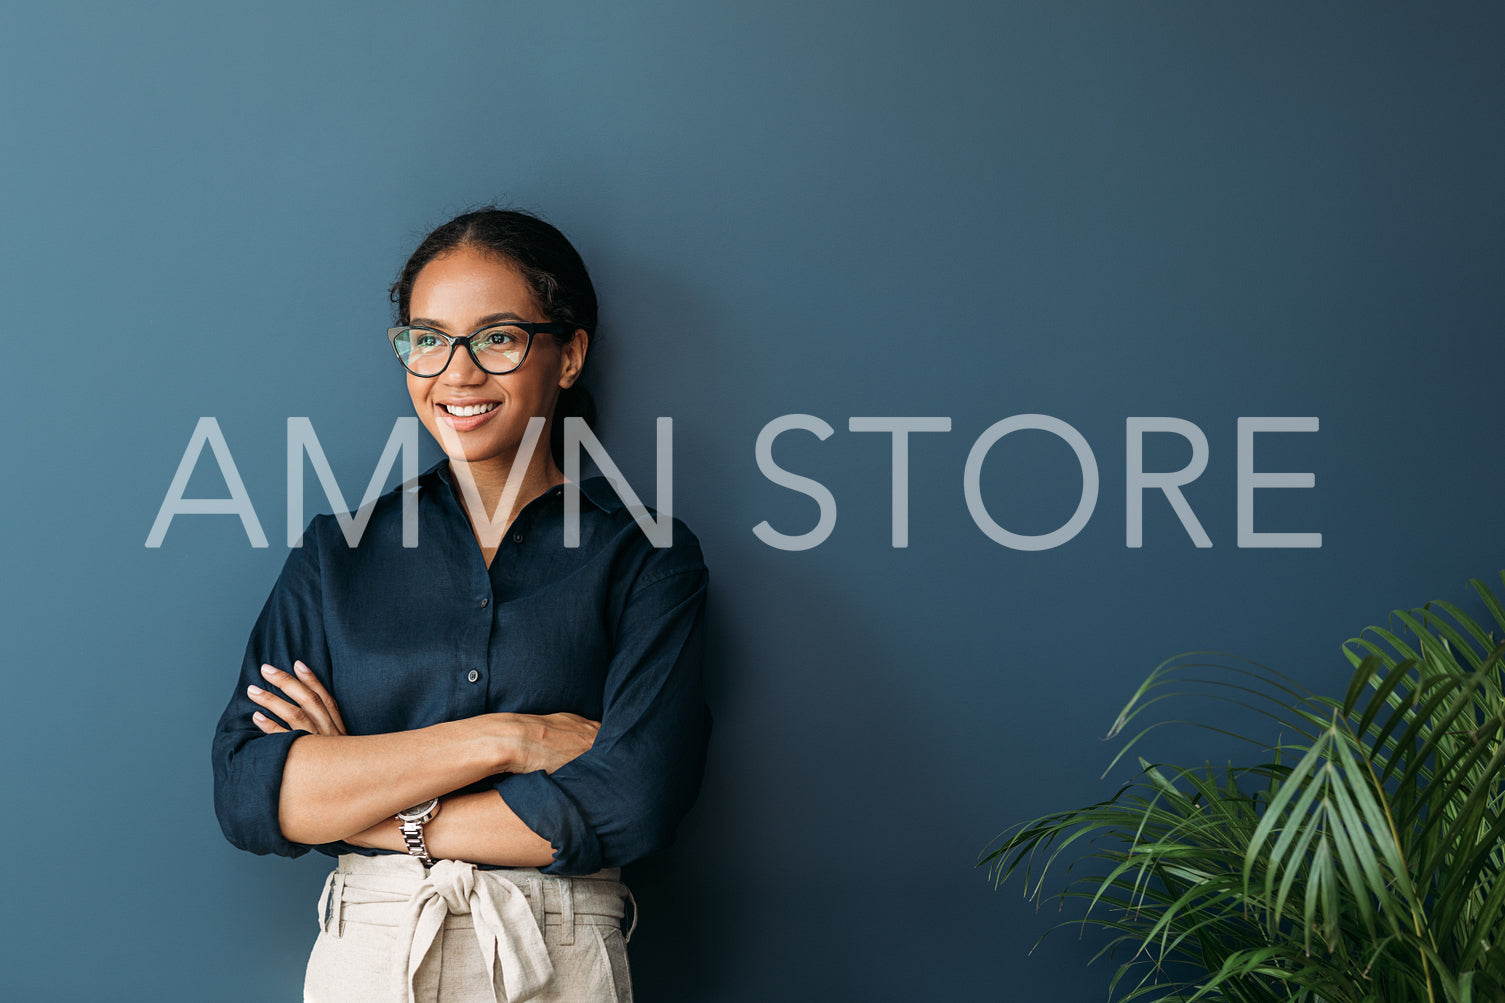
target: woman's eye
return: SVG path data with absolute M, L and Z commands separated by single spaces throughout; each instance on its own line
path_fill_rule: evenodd
M 520 344 L 518 337 L 510 331 L 489 331 L 480 338 L 480 344 L 476 348 L 496 349 L 500 348 L 507 349 Z
M 439 343 L 437 337 L 430 333 L 420 333 L 415 334 L 413 341 L 415 347 L 424 349 L 436 347 Z

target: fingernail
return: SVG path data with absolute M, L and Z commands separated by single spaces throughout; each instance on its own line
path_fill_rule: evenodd
M 265 664 L 260 668 L 263 675 L 269 678 L 273 677 L 277 670 L 272 666 L 268 664 Z
M 248 685 L 248 693 L 254 696 L 261 695 L 264 691 L 260 688 L 254 685 Z
M 263 721 L 267 720 L 264 714 L 258 711 L 253 713 L 253 718 L 259 721 Z
M 300 661 L 295 662 L 295 671 L 302 675 L 308 675 L 310 671 L 307 666 Z

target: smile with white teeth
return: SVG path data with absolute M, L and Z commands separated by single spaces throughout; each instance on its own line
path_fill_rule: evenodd
M 490 402 L 486 403 L 461 407 L 448 404 L 441 405 L 450 415 L 465 417 L 478 415 L 488 412 L 498 406 L 498 402 Z

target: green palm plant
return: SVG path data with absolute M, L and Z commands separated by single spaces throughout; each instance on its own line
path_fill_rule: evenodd
M 1221 769 L 1154 765 L 1139 757 L 1141 771 L 1105 802 L 1052 814 L 1004 831 L 981 856 L 996 887 L 1022 868 L 1025 894 L 1038 902 L 1051 867 L 1071 860 L 1059 898 L 1085 900 L 1084 922 L 1112 933 L 1101 954 L 1128 951 L 1108 990 L 1123 1000 L 1366 1003 L 1494 1003 L 1505 997 L 1505 645 L 1448 602 L 1434 601 L 1418 609 L 1393 611 L 1389 627 L 1369 627 L 1342 647 L 1355 672 L 1343 700 L 1319 695 L 1267 667 L 1223 656 L 1211 663 L 1194 653 L 1162 663 L 1136 691 L 1109 733 L 1119 737 L 1154 703 L 1190 691 L 1236 702 L 1275 719 L 1283 738 L 1259 743 L 1261 763 Z M 1498 630 L 1505 634 L 1505 606 L 1479 579 L 1470 581 Z M 1152 726 L 1136 733 L 1112 761 L 1118 763 Z

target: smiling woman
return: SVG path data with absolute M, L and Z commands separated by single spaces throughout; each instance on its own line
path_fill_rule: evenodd
M 447 372 L 457 355 L 488 375 L 504 375 L 521 368 L 532 353 L 546 341 L 567 352 L 574 364 L 572 374 L 536 391 L 554 402 L 550 452 L 556 465 L 562 461 L 562 419 L 577 415 L 593 425 L 596 415 L 590 395 L 577 383 L 586 352 L 597 335 L 598 302 L 587 269 L 572 245 L 553 227 L 525 213 L 490 210 L 462 215 L 434 230 L 413 253 L 390 291 L 400 326 L 388 332 L 409 374 L 408 384 L 419 416 L 436 440 L 442 435 L 432 408 L 419 402 L 424 376 Z M 512 340 L 498 345 L 492 325 L 521 320 L 526 333 L 513 326 L 505 328 Z M 403 331 L 411 331 L 420 359 L 405 358 L 400 342 Z M 496 389 L 521 394 L 525 388 L 500 380 L 490 383 Z M 456 352 L 453 340 L 469 334 L 472 351 Z M 528 374 L 536 383 L 545 375 L 540 369 Z M 459 386 L 472 385 L 461 376 Z M 545 332 L 553 338 L 533 338 Z
M 500 498 L 509 511 L 504 521 L 483 513 L 472 513 L 472 522 L 488 565 L 521 503 L 564 481 L 555 458 L 528 448 L 530 454 L 519 460 L 531 419 L 553 414 L 560 391 L 572 387 L 580 376 L 591 337 L 585 328 L 544 319 L 531 286 L 518 266 L 485 248 L 463 244 L 430 260 L 411 281 L 408 310 L 415 318 L 388 333 L 407 372 L 407 386 L 417 415 L 484 498 Z M 523 481 L 510 497 L 503 489 L 515 470 L 523 472 Z
M 379 498 L 359 546 L 348 546 L 333 515 L 316 516 L 290 556 L 251 634 L 236 689 L 216 729 L 213 751 L 216 809 L 227 839 L 245 850 L 296 857 L 314 848 L 338 860 L 319 901 L 319 932 L 306 971 L 305 1000 L 632 1000 L 631 980 L 624 920 L 631 897 L 620 868 L 667 845 L 698 793 L 711 726 L 701 675 L 706 570 L 696 536 L 676 518 L 670 547 L 653 546 L 601 476 L 581 480 L 580 546 L 565 548 L 559 426 L 566 415 L 594 416 L 589 398 L 578 385 L 596 325 L 596 299 L 583 261 L 557 229 L 528 214 L 491 208 L 458 217 L 433 232 L 412 255 L 392 289 L 398 324 L 388 332 L 417 414 L 447 455 L 418 478 L 420 546 L 402 547 L 401 488 Z M 535 448 L 547 427 L 552 449 Z

